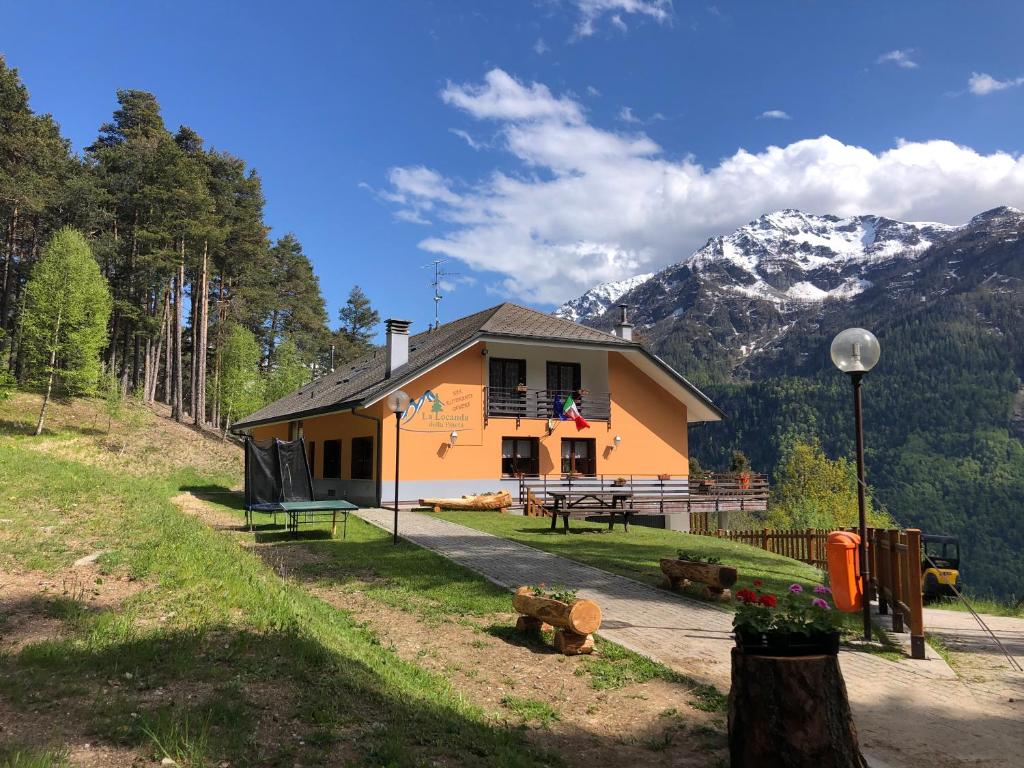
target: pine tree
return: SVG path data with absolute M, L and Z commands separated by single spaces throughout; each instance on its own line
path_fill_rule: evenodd
M 59 128 L 50 115 L 34 115 L 29 106 L 27 90 L 21 82 L 17 70 L 8 67 L 0 55 L 0 216 L 4 222 L 3 239 L 0 243 L 0 353 L 9 352 L 8 359 L 13 362 L 15 357 L 12 347 L 17 323 L 15 310 L 32 265 L 46 239 L 61 221 L 58 211 L 69 203 L 69 189 L 82 196 L 83 201 L 91 197 L 74 180 L 83 170 L 71 155 L 69 142 L 60 135 Z
M 100 375 L 100 354 L 107 340 L 107 326 L 112 304 L 108 286 L 83 236 L 72 228 L 58 230 L 47 245 L 26 286 L 22 324 L 27 376 L 30 383 L 45 384 L 45 394 L 35 433 L 42 434 L 47 406 L 57 378 L 71 393 L 87 393 L 95 391 Z
M 340 330 L 344 337 L 355 347 L 365 349 L 369 347 L 375 328 L 380 322 L 379 312 L 373 308 L 369 298 L 359 286 L 355 285 L 350 291 L 346 304 L 339 310 L 339 318 L 342 324 Z
M 311 357 L 322 351 L 328 340 L 327 315 L 318 280 L 298 240 L 291 234 L 286 234 L 271 247 L 272 270 L 271 279 L 276 298 L 264 326 L 264 358 L 268 363 L 281 339 L 286 336 L 291 338 L 301 353 Z

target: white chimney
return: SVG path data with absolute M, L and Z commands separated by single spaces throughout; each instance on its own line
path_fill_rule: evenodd
M 393 319 L 386 319 L 386 366 L 385 377 L 389 379 L 394 371 L 408 363 L 409 355 L 409 328 L 412 321 Z
M 619 304 L 620 314 L 620 319 L 616 324 L 613 332 L 615 336 L 626 341 L 632 341 L 632 324 L 628 322 L 627 315 L 627 311 L 628 305 L 623 304 Z

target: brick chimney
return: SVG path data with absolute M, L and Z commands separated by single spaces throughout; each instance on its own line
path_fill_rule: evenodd
M 620 311 L 620 317 L 614 328 L 614 335 L 619 338 L 626 341 L 632 341 L 632 333 L 633 325 L 628 322 L 627 315 L 628 304 L 619 304 L 618 307 Z
M 390 378 L 393 372 L 408 363 L 409 355 L 409 329 L 411 321 L 395 319 L 386 319 L 386 364 L 385 377 Z

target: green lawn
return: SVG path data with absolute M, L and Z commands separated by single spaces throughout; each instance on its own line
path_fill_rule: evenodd
M 663 584 L 658 560 L 668 557 L 675 557 L 680 549 L 707 557 L 718 557 L 725 564 L 737 567 L 740 579 L 737 586 L 748 585 L 755 579 L 762 579 L 766 590 L 783 592 L 794 582 L 809 586 L 822 583 L 823 574 L 814 567 L 743 544 L 720 539 L 634 525 L 627 534 L 619 523 L 611 533 L 603 523 L 589 523 L 573 520 L 569 535 L 551 529 L 549 519 L 506 515 L 490 512 L 444 512 L 439 517 L 473 528 L 484 531 L 624 576 L 655 585 Z M 538 581 L 544 581 L 542 574 L 538 574 Z
M 376 600 L 439 622 L 456 616 L 479 632 L 506 638 L 509 594 L 448 560 L 404 542 L 394 547 L 388 534 L 353 517 L 345 541 L 310 536 L 294 542 L 267 530 L 258 538 L 279 541 L 262 553 L 269 558 L 287 547 L 300 547 L 312 554 L 283 580 L 260 556 L 238 545 L 248 537 L 224 533 L 181 511 L 170 499 L 187 490 L 241 520 L 238 497 L 225 491 L 237 481 L 237 473 L 173 469 L 167 456 L 156 466 L 132 457 L 133 450 L 170 454 L 183 447 L 162 436 L 144 446 L 144 436 L 163 423 L 139 426 L 127 453 L 72 409 L 55 408 L 44 443 L 29 435 L 31 412 L 22 396 L 0 407 L 0 587 L 8 574 L 31 572 L 31 585 L 46 576 L 58 586 L 48 595 L 34 594 L 20 610 L 61 627 L 15 652 L 0 652 L 0 699 L 33 728 L 27 736 L 14 726 L 0 731 L 0 766 L 63 767 L 69 746 L 90 742 L 96 747 L 122 748 L 156 761 L 170 757 L 178 766 L 419 765 L 560 766 L 561 759 L 529 741 L 525 732 L 467 700 L 448 678 L 402 658 L 365 624 L 312 595 L 302 585 L 322 581 L 336 588 L 357 590 Z M 720 713 L 724 699 L 712 688 L 696 685 L 658 664 L 599 639 L 601 653 L 575 668 L 596 690 L 612 689 L 657 678 L 680 684 L 680 697 L 694 708 Z M 552 715 L 526 696 L 502 705 L 516 720 L 551 724 Z M 121 605 L 97 609 L 87 594 L 109 588 L 114 582 L 134 585 Z M 102 551 L 94 583 L 77 583 L 72 564 L 78 557 Z
M 170 756 L 179 766 L 333 764 L 408 766 L 437 762 L 456 765 L 541 766 L 560 762 L 530 745 L 522 732 L 497 723 L 461 696 L 446 679 L 402 659 L 380 643 L 370 629 L 277 576 L 260 558 L 178 509 L 169 500 L 184 488 L 224 487 L 235 479 L 181 472 L 165 476 L 133 476 L 80 462 L 63 460 L 34 449 L 16 417 L 0 424 L 1 519 L 0 568 L 13 574 L 28 569 L 59 575 L 81 554 L 110 549 L 99 561 L 104 579 L 129 578 L 146 585 L 116 610 L 97 610 L 80 598 L 83 587 L 65 585 L 65 594 L 37 598 L 32 610 L 63 623 L 64 635 L 32 643 L 16 654 L 0 653 L 0 696 L 17 712 L 73 730 L 79 741 L 138 749 L 158 760 Z M 393 549 L 386 534 L 359 522 L 350 524 L 347 551 L 362 568 L 389 559 L 404 584 L 391 592 L 394 600 L 434 601 L 446 607 L 490 612 L 502 602 L 496 588 L 406 543 Z M 0 765 L 61 765 L 62 743 L 18 743 L 18 734 L 7 728 L 0 736 Z M 258 726 L 270 706 L 286 725 L 272 743 L 261 737 Z M 81 430 L 71 429 L 50 439 L 80 441 Z M 274 691 L 269 704 L 253 692 Z

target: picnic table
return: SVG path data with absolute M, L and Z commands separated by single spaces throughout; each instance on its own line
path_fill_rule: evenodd
M 343 538 L 347 537 L 347 525 L 349 513 L 359 507 L 347 501 L 334 499 L 336 500 L 306 501 L 286 501 L 254 504 L 246 509 L 250 530 L 252 526 L 252 519 L 251 512 L 277 513 L 281 512 L 287 515 L 287 531 L 296 532 L 300 523 L 311 523 L 316 522 L 318 513 L 330 513 L 332 523 L 331 536 L 336 535 L 336 527 L 338 512 L 343 513 Z
M 629 519 L 633 511 L 632 506 L 627 506 L 627 502 L 632 500 L 634 494 L 631 490 L 617 489 L 606 490 L 585 488 L 549 490 L 545 494 L 553 499 L 551 530 L 556 530 L 557 518 L 561 514 L 563 521 L 563 532 L 567 533 L 569 529 L 569 518 L 573 511 L 584 511 L 610 514 L 608 529 L 613 530 L 616 510 L 621 510 L 623 514 L 624 531 L 629 532 Z

